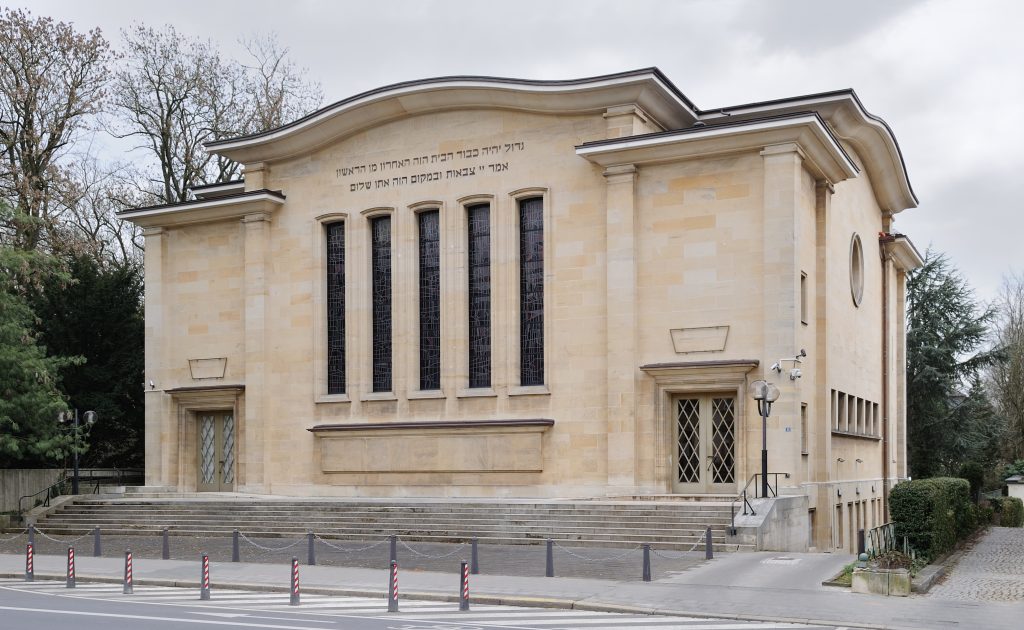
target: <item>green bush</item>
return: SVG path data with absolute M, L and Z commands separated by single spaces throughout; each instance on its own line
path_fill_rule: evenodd
M 975 509 L 970 500 L 970 485 L 967 480 L 955 478 L 928 478 L 901 483 L 894 487 L 890 495 L 890 510 L 897 540 L 901 541 L 906 536 L 911 547 L 917 551 L 934 558 L 953 549 L 957 541 L 972 533 L 978 524 Z
M 1005 527 L 1024 527 L 1024 501 L 1016 497 L 1003 497 L 994 503 L 998 517 L 998 524 Z
M 981 493 L 984 484 L 985 470 L 979 463 L 971 461 L 962 465 L 959 471 L 959 477 L 967 480 L 970 485 L 970 497 L 973 502 L 977 503 L 981 497 Z

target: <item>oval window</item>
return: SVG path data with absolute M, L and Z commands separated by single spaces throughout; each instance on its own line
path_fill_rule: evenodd
M 861 239 L 855 232 L 851 240 L 850 253 L 850 277 L 851 293 L 854 304 L 859 307 L 863 297 L 864 283 L 864 260 Z

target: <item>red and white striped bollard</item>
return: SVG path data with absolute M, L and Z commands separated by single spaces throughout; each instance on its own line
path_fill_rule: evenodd
M 25 577 L 25 581 L 30 582 L 34 581 L 34 546 L 31 542 L 26 545 L 26 558 Z
M 396 560 L 392 560 L 390 563 L 390 572 L 388 590 L 388 612 L 398 612 L 398 564 Z
M 67 554 L 67 567 L 66 588 L 75 588 L 75 555 L 73 546 L 69 546 Z
M 200 600 L 210 600 L 210 567 L 208 554 L 204 552 L 201 556 L 202 561 L 201 576 Z
M 469 611 L 469 582 L 470 568 L 469 563 L 462 561 L 461 566 L 460 593 L 459 602 L 459 611 Z
M 290 605 L 295 606 L 300 605 L 300 592 L 299 569 L 299 563 L 297 557 L 292 558 L 290 600 Z
M 125 562 L 123 586 L 123 594 L 133 594 L 133 557 L 130 549 L 125 552 Z

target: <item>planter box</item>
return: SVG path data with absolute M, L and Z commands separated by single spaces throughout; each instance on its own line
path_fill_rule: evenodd
M 853 570 L 852 581 L 852 592 L 894 596 L 909 596 L 911 589 L 911 581 L 909 571 L 905 569 L 881 569 L 857 568 Z

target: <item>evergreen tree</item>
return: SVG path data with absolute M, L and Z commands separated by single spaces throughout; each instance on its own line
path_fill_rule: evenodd
M 909 275 L 907 285 L 907 398 L 908 454 L 911 474 L 914 478 L 957 474 L 962 464 L 985 453 L 1001 423 L 988 402 L 978 377 L 980 370 L 992 362 L 995 355 L 982 351 L 994 314 L 993 310 L 978 303 L 970 287 L 944 255 L 928 250 L 924 265 Z
M 48 282 L 33 303 L 39 322 L 41 337 L 51 354 L 83 356 L 86 362 L 65 366 L 62 370 L 62 388 L 73 408 L 97 411 L 98 418 L 89 435 L 88 448 L 82 459 L 83 465 L 102 467 L 142 467 L 144 460 L 144 404 L 143 400 L 144 352 L 143 286 L 140 265 L 131 261 L 116 263 L 99 260 L 90 255 L 79 255 L 66 261 L 71 283 Z

